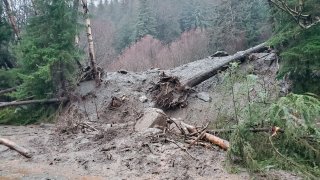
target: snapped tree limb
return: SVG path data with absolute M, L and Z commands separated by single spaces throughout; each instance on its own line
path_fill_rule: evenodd
M 204 130 L 203 134 L 198 135 L 199 139 L 194 140 L 192 144 L 196 143 L 196 141 L 200 139 L 200 138 L 205 140 L 216 145 L 225 150 L 229 150 L 228 149 L 230 146 L 229 142 L 214 135 L 207 133 Z M 196 127 L 189 125 L 185 123 L 181 122 L 181 125 L 185 127 L 189 132 L 190 133 L 195 134 L 197 131 Z M 191 147 L 191 143 L 190 145 L 187 147 Z
M 8 147 L 8 148 L 12 149 L 16 151 L 22 155 L 28 158 L 31 158 L 32 156 L 29 150 L 24 148 L 9 140 L 4 138 L 0 138 L 0 144 L 1 144 Z

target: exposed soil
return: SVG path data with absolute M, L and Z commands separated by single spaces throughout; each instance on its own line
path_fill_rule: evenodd
M 27 126 L 0 126 L 0 137 L 7 138 L 32 151 L 33 155 L 32 159 L 27 159 L 16 152 L 0 145 L 0 179 L 184 179 L 250 179 L 254 177 L 258 179 L 297 179 L 298 177 L 291 173 L 279 171 L 270 171 L 264 174 L 250 174 L 243 169 L 235 173 L 231 173 L 226 165 L 226 152 L 214 146 L 208 148 L 194 146 L 186 152 L 180 148 L 184 146 L 183 139 L 172 132 L 163 133 L 161 130 L 151 129 L 145 132 L 135 132 L 134 127 L 135 122 L 143 115 L 143 109 L 155 106 L 150 90 L 159 80 L 159 75 L 162 71 L 154 69 L 145 72 L 137 73 L 129 72 L 125 74 L 117 72 L 109 73 L 104 78 L 102 86 L 96 89 L 93 81 L 84 82 L 77 88 L 74 102 L 70 103 L 61 113 L 55 125 L 46 124 Z M 217 104 L 221 99 L 221 94 L 215 89 L 221 80 L 221 76 L 215 76 L 195 88 L 188 98 L 188 107 L 166 112 L 169 116 L 182 119 L 186 122 L 198 126 L 203 126 L 208 122 L 214 123 L 217 118 Z M 269 70 L 271 74 L 258 73 L 258 77 L 268 77 L 268 82 L 276 87 L 279 83 L 274 80 L 275 70 Z M 212 100 L 206 102 L 196 95 L 201 92 L 205 92 L 209 94 Z M 173 71 L 173 74 L 179 71 L 183 67 L 179 67 Z M 146 102 L 142 102 L 141 97 L 147 97 Z M 188 67 L 193 65 L 184 65 Z

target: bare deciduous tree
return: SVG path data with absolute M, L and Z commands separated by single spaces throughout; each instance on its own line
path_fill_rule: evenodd
M 20 39 L 20 31 L 18 27 L 16 22 L 16 18 L 13 13 L 12 10 L 11 5 L 8 0 L 3 0 L 3 1 L 5 5 L 7 15 L 10 23 L 12 27 L 17 38 Z
M 88 7 L 87 0 L 82 0 L 82 4 L 85 18 L 86 30 L 87 34 L 88 46 L 89 55 L 90 65 L 94 75 L 94 78 L 96 82 L 96 86 L 100 86 L 101 83 L 98 70 L 97 69 L 96 59 L 93 38 L 91 27 L 91 22 L 89 16 L 89 11 Z

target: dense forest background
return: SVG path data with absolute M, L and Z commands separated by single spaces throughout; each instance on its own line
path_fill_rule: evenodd
M 271 36 L 271 22 L 268 2 L 264 0 L 244 1 L 239 1 L 205 0 L 201 1 L 193 0 L 162 0 L 147 1 L 145 0 L 101 1 L 95 3 L 98 5 L 91 4 L 93 26 L 96 39 L 97 55 L 99 63 L 105 68 L 112 71 L 120 69 L 126 69 L 136 71 L 146 70 L 152 67 L 166 68 L 170 68 L 206 57 L 219 50 L 223 50 L 232 53 L 242 50 L 266 40 Z

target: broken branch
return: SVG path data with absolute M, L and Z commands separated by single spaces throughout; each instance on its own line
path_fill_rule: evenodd
M 229 150 L 228 149 L 230 146 L 229 142 L 214 135 L 207 133 L 204 131 L 205 132 L 204 135 L 203 139 L 204 139 L 216 145 L 225 150 Z M 191 125 L 189 125 L 185 123 L 181 122 L 182 125 L 185 126 L 190 133 L 194 133 L 197 132 L 196 127 L 195 127 Z
M 27 158 L 31 158 L 32 156 L 29 150 L 26 149 L 7 139 L 1 138 L 0 139 L 0 144 L 1 144 L 8 147 L 8 148 L 12 149 L 16 151 Z

